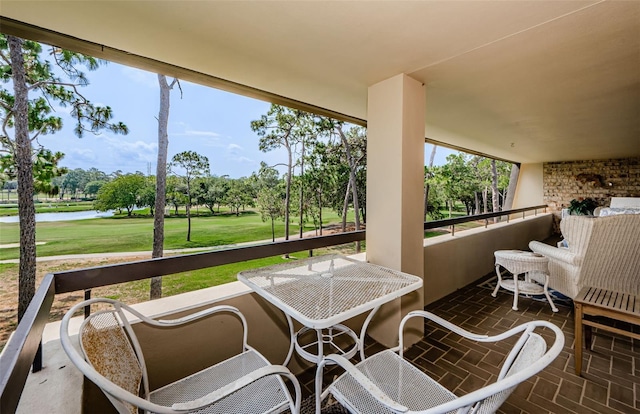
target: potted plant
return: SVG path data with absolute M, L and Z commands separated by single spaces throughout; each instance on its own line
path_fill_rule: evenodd
M 571 200 L 569 207 L 570 214 L 575 215 L 593 215 L 593 211 L 598 205 L 593 199 L 589 198 L 583 199 L 575 199 Z

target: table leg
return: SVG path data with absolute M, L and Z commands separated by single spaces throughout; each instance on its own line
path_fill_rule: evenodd
M 361 361 L 364 361 L 365 357 L 364 349 L 365 347 L 364 345 L 366 330 L 376 312 L 379 310 L 380 306 L 377 306 L 370 312 L 365 321 L 363 324 L 360 335 L 359 340 L 360 353 Z
M 319 364 L 322 359 L 324 358 L 323 343 L 324 338 L 323 337 L 322 329 L 316 329 L 318 343 L 317 344 L 318 353 L 317 356 L 316 364 Z
M 285 314 L 289 326 L 290 338 L 290 345 L 288 353 L 283 364 L 285 366 L 287 366 L 290 361 L 292 357 L 295 345 L 295 335 L 294 326 L 293 322 L 291 318 L 288 314 Z
M 518 274 L 514 274 L 513 276 L 514 288 L 514 297 L 512 309 L 517 311 L 518 309 L 518 303 L 519 289 L 518 278 Z
M 582 327 L 583 329 L 582 320 L 583 317 L 582 312 L 582 305 L 574 302 L 575 324 L 574 332 L 575 334 L 574 359 L 575 359 L 575 369 L 576 375 L 581 376 L 582 360 L 582 334 L 583 336 Z
M 501 275 L 499 267 L 501 266 L 497 265 L 496 264 L 497 283 L 495 288 L 492 294 L 493 297 L 497 297 L 496 296 L 501 284 Z

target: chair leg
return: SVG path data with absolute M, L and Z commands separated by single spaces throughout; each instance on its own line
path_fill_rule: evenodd
M 576 375 L 581 376 L 582 360 L 582 348 L 583 332 L 582 317 L 583 319 L 582 310 L 582 305 L 574 302 L 575 324 L 575 344 L 574 351 L 575 365 L 575 369 Z
M 546 274 L 545 279 L 544 289 L 544 293 L 550 305 L 553 312 L 558 312 L 558 310 L 554 303 L 553 302 L 548 292 L 549 276 L 550 275 Z

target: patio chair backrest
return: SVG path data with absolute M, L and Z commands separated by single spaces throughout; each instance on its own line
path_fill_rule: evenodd
M 515 374 L 530 366 L 536 361 L 540 359 L 545 353 L 547 348 L 545 340 L 539 335 L 534 333 L 528 332 L 523 335 L 529 335 L 524 344 L 509 368 L 508 366 L 505 378 Z M 477 403 L 475 414 L 484 414 L 495 413 L 500 406 L 504 403 L 517 386 L 511 387 L 492 395 Z M 519 350 L 515 349 L 511 352 L 516 352 Z
M 144 372 L 144 368 L 135 351 L 129 336 L 120 322 L 121 318 L 116 311 L 102 311 L 93 314 L 83 322 L 80 332 L 80 341 L 87 361 L 100 374 L 118 386 L 135 395 L 140 395 Z M 135 414 L 139 411 L 135 406 L 114 398 L 108 394 L 109 398 L 116 407 L 123 407 L 131 413 Z

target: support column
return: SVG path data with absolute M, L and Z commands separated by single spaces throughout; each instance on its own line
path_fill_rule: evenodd
M 366 241 L 367 261 L 422 277 L 424 272 L 423 188 L 424 182 L 425 92 L 421 82 L 402 74 L 388 79 L 370 87 L 368 93 L 367 160 L 367 236 Z M 423 308 L 423 292 L 420 290 L 382 308 L 369 333 L 379 342 L 387 346 L 397 346 L 397 331 L 401 318 L 412 310 Z M 407 330 L 406 342 L 409 346 L 423 336 L 422 321 L 417 320 Z
M 521 165 L 512 207 L 513 209 L 528 207 L 530 206 L 544 204 L 543 168 L 543 163 L 538 163 L 536 164 L 523 164 Z

